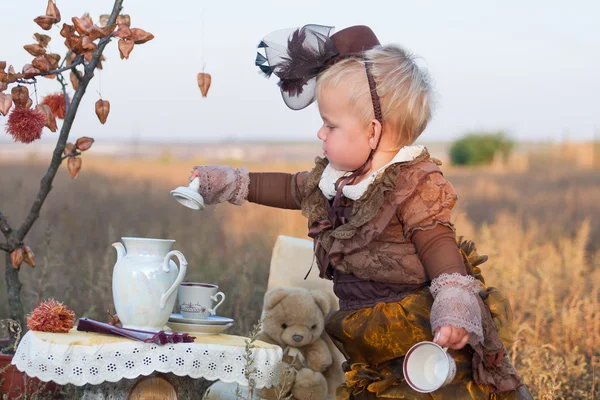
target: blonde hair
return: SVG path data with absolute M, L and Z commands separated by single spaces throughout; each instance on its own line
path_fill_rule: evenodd
M 394 148 L 399 150 L 402 146 L 412 144 L 424 130 L 431 118 L 432 108 L 432 92 L 430 80 L 427 73 L 417 65 L 414 57 L 407 51 L 396 45 L 389 45 L 382 47 L 378 47 L 365 52 L 366 59 L 350 58 L 339 61 L 318 75 L 316 90 L 317 100 L 324 86 L 331 86 L 336 87 L 341 84 L 348 88 L 349 100 L 355 109 L 361 121 L 366 125 L 375 118 L 368 82 L 365 70 L 365 61 L 370 63 L 370 71 L 375 80 L 380 101 L 385 134 L 394 134 Z

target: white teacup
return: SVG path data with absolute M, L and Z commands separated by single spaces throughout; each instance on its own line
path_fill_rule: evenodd
M 443 348 L 434 342 L 424 341 L 416 344 L 409 349 L 404 359 L 403 368 L 404 376 L 409 386 L 416 391 L 422 393 L 430 393 L 452 382 L 456 374 L 456 364 L 453 358 L 447 351 L 447 347 Z
M 211 315 L 215 315 L 218 307 L 223 303 L 225 296 L 223 292 L 218 292 L 218 286 L 213 284 L 204 283 L 182 282 L 179 287 L 178 292 L 178 303 L 181 313 L 184 318 L 195 319 L 206 319 Z M 220 295 L 220 300 L 213 308 L 213 302 L 218 300 Z

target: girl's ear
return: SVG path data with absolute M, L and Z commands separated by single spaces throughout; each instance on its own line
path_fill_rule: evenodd
M 380 122 L 376 119 L 371 120 L 370 128 L 371 130 L 369 138 L 369 146 L 370 146 L 372 150 L 375 150 L 379 142 L 381 134 L 382 134 L 382 126 Z

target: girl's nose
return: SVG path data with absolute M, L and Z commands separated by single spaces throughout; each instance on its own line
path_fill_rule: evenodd
M 319 129 L 317 133 L 317 136 L 320 140 L 325 141 L 326 135 L 324 127 L 323 127 Z

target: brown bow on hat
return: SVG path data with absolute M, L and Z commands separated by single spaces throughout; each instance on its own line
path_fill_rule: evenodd
M 255 63 L 268 78 L 272 73 L 280 78 L 279 84 L 285 104 L 293 110 L 300 110 L 311 104 L 314 100 L 316 81 L 317 75 L 331 65 L 344 58 L 355 56 L 360 58 L 362 52 L 380 45 L 379 41 L 371 29 L 363 25 L 352 26 L 339 31 L 329 37 L 329 33 L 334 27 L 310 24 L 300 28 L 288 29 L 274 32 L 266 37 L 260 42 L 258 47 L 265 49 L 266 56 L 258 53 Z

